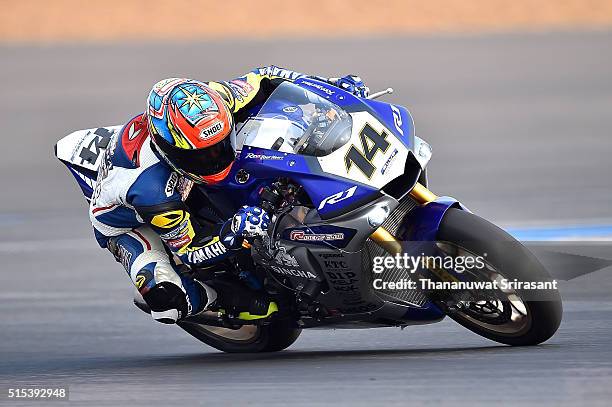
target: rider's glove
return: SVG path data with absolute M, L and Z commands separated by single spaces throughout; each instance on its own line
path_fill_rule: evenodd
M 355 75 L 348 75 L 341 78 L 330 78 L 330 83 L 347 91 L 355 95 L 360 97 L 365 98 L 369 95 L 369 89 L 362 80 L 361 78 Z
M 254 237 L 266 235 L 270 222 L 270 217 L 264 210 L 258 207 L 248 206 L 243 206 L 232 219 L 231 224 L 231 231 L 236 235 L 246 237 Z

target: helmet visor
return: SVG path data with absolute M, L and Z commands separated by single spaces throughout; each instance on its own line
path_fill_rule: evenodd
M 226 169 L 235 159 L 235 154 L 231 143 L 230 136 L 209 147 L 198 149 L 182 149 L 169 145 L 160 135 L 154 134 L 157 144 L 163 146 L 162 149 L 168 160 L 178 169 L 197 176 L 208 176 L 220 173 Z

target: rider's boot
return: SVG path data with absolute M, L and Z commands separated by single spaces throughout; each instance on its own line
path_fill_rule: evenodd
M 197 280 L 193 280 L 201 293 L 202 305 L 201 309 L 193 311 L 189 316 L 194 316 L 209 311 L 217 311 L 227 315 L 231 315 L 239 319 L 246 320 L 253 320 L 266 318 L 279 310 L 277 304 L 261 294 L 245 288 L 240 283 L 221 281 L 216 281 L 210 285 L 201 282 Z M 152 314 L 150 307 L 137 289 L 135 289 L 134 296 L 134 304 L 145 313 Z M 164 321 L 167 319 L 171 318 L 165 315 Z M 160 312 L 154 312 L 159 317 Z M 172 320 L 176 323 L 176 317 Z
M 211 306 L 217 302 L 217 293 L 215 289 L 206 284 L 200 282 L 196 280 L 192 280 L 193 287 L 196 295 L 199 299 L 196 303 L 198 304 L 198 309 L 194 309 L 188 314 L 187 299 L 187 293 L 183 292 L 177 285 L 165 283 L 159 284 L 154 287 L 154 296 L 150 295 L 151 291 L 147 292 L 148 302 L 139 291 L 135 287 L 134 296 L 134 304 L 145 313 L 151 314 L 152 317 L 160 322 L 167 323 L 174 323 L 183 318 L 209 310 Z M 174 292 L 174 295 L 168 295 L 169 292 Z M 151 309 L 152 305 L 155 308 Z
M 218 295 L 216 302 L 209 308 L 212 310 L 217 310 L 227 315 L 231 315 L 242 320 L 254 320 L 266 318 L 278 311 L 278 306 L 265 295 L 246 288 L 241 283 L 220 280 L 216 280 L 211 283 Z

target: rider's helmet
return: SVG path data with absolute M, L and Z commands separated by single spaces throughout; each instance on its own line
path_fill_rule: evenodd
M 151 91 L 148 98 L 146 112 L 151 139 L 158 152 L 175 171 L 198 183 L 216 183 L 224 179 L 230 171 L 235 155 L 231 141 L 234 125 L 232 114 L 227 104 L 219 93 L 204 83 L 188 79 L 171 78 L 158 82 Z

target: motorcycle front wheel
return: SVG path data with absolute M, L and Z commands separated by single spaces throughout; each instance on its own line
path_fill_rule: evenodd
M 470 330 L 482 336 L 500 343 L 517 346 L 536 345 L 549 339 L 558 329 L 562 316 L 562 303 L 557 289 L 506 289 L 498 291 L 491 299 L 457 300 L 449 309 L 448 316 Z M 486 266 L 479 274 L 471 276 L 473 280 L 488 281 L 501 280 L 527 282 L 551 281 L 551 277 L 533 254 L 519 242 L 504 231 L 487 221 L 467 211 L 451 208 L 445 213 L 436 238 L 438 249 L 446 255 L 455 256 L 484 256 Z

